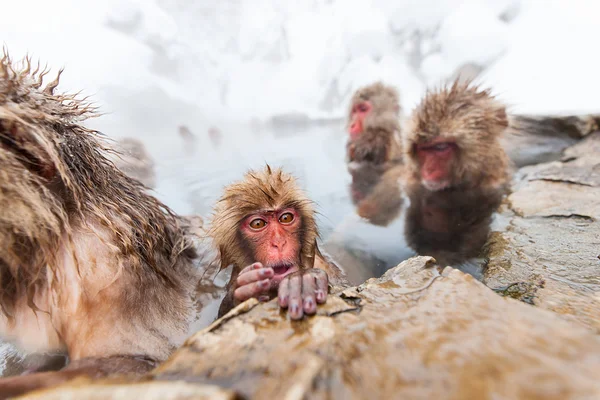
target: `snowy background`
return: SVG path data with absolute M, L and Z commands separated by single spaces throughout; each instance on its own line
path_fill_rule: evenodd
M 181 0 L 41 0 L 4 2 L 0 38 L 14 59 L 29 54 L 56 69 L 65 66 L 61 87 L 63 91 L 79 91 L 91 96 L 106 115 L 88 124 L 114 138 L 131 137 L 142 139 L 157 164 L 157 195 L 178 213 L 207 215 L 222 186 L 239 177 L 249 167 L 260 167 L 266 162 L 282 166 L 296 174 L 322 212 L 319 222 L 325 239 L 342 238 L 348 231 L 361 232 L 355 247 L 377 249 L 378 256 L 390 262 L 399 261 L 408 254 L 391 230 L 402 230 L 401 221 L 386 229 L 365 225 L 355 219 L 346 189 L 350 181 L 344 162 L 345 137 L 342 120 L 350 97 L 356 88 L 380 79 L 399 88 L 405 116 L 419 100 L 427 86 L 438 85 L 463 70 L 491 88 L 516 112 L 551 113 L 600 112 L 599 0 L 230 0 L 208 1 Z M 197 137 L 194 145 L 185 145 L 178 131 L 184 125 Z M 207 132 L 216 128 L 224 135 L 220 146 L 213 145 Z
M 598 51 L 600 4 L 597 0 L 302 0 L 232 0 L 210 1 L 176 0 L 110 0 L 101 2 L 80 0 L 14 1 L 3 7 L 0 39 L 16 59 L 28 53 L 57 69 L 65 66 L 61 89 L 89 94 L 107 115 L 88 124 L 113 137 L 141 137 L 157 163 L 157 195 L 180 213 L 207 214 L 222 185 L 239 177 L 248 166 L 258 167 L 265 162 L 282 165 L 299 176 L 303 184 L 320 206 L 325 232 L 350 209 L 345 186 L 350 182 L 343 163 L 345 138 L 340 121 L 354 89 L 378 79 L 399 87 L 405 114 L 418 102 L 425 88 L 451 78 L 460 70 L 479 74 L 477 79 L 490 86 L 516 112 L 559 113 L 600 111 L 600 58 Z M 197 138 L 195 150 L 185 146 L 177 131 L 184 124 Z M 219 148 L 214 148 L 208 136 L 209 128 L 217 128 L 225 136 Z

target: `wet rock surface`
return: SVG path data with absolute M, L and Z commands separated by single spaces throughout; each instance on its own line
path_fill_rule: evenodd
M 512 293 L 508 295 L 550 310 L 595 332 L 600 334 L 600 133 L 594 133 L 565 151 L 561 160 L 522 168 L 516 175 L 512 193 L 508 198 L 501 216 L 507 220 L 507 225 L 502 231 L 494 232 L 486 247 L 487 269 L 484 280 L 487 285 L 502 292 L 512 285 Z
M 350 288 L 331 296 L 314 317 L 292 323 L 273 301 L 262 304 L 253 299 L 243 303 L 221 319 L 193 336 L 165 363 L 137 383 L 97 382 L 91 385 L 73 383 L 51 390 L 30 394 L 29 398 L 84 398 L 102 387 L 102 399 L 139 398 L 152 383 L 164 389 L 170 399 L 185 399 L 186 393 L 178 394 L 179 387 L 193 387 L 202 393 L 208 384 L 222 387 L 224 392 L 214 391 L 210 398 L 226 398 L 232 391 L 242 398 L 400 398 L 423 399 L 507 398 L 536 399 L 598 398 L 600 394 L 600 338 L 581 326 L 568 322 L 551 312 L 508 298 L 501 297 L 471 276 L 449 267 L 442 270 L 431 257 L 414 257 L 387 272 L 380 279 L 371 279 L 358 287 Z

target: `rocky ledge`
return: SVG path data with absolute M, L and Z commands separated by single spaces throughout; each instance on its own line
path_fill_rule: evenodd
M 378 278 L 333 294 L 314 316 L 295 323 L 272 302 L 262 304 L 250 299 L 192 337 L 160 367 L 142 378 L 119 377 L 107 380 L 78 379 L 60 387 L 30 394 L 24 398 L 155 399 L 318 398 L 503 399 L 600 399 L 600 252 L 600 132 L 566 150 L 561 160 L 520 169 L 516 175 L 513 190 L 497 219 L 497 228 L 485 248 L 487 267 L 483 283 L 455 269 L 439 267 L 432 257 L 413 257 Z
M 600 334 L 600 132 L 589 136 L 574 146 L 566 149 L 561 160 L 522 168 L 516 174 L 512 193 L 508 198 L 500 216 L 500 228 L 492 234 L 485 251 L 488 261 L 484 282 L 501 293 L 526 301 L 559 314 L 565 318 Z

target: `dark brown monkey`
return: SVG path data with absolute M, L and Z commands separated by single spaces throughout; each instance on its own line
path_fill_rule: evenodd
M 319 251 L 317 244 L 318 233 L 314 217 L 315 212 L 311 202 L 297 185 L 294 178 L 280 169 L 272 169 L 268 166 L 262 171 L 248 171 L 244 180 L 232 184 L 225 188 L 223 195 L 216 205 L 210 233 L 218 250 L 222 269 L 232 265 L 233 269 L 226 296 L 219 310 L 219 317 L 236 305 L 250 298 L 268 300 L 277 295 L 280 307 L 288 308 L 291 319 L 299 319 L 305 314 L 315 314 L 318 303 L 325 303 L 328 290 L 328 280 L 337 286 L 347 286 L 344 274 L 336 265 L 325 259 Z
M 378 82 L 358 89 L 353 96 L 348 115 L 348 128 L 349 138 L 347 144 L 347 153 L 348 169 L 352 177 L 351 191 L 352 201 L 356 205 L 358 214 L 372 223 L 378 225 L 386 225 L 398 215 L 402 202 L 399 180 L 403 172 L 400 139 L 400 127 L 399 123 L 400 111 L 398 94 L 395 89 Z
M 81 122 L 95 113 L 90 106 L 72 95 L 55 93 L 59 77 L 42 88 L 42 79 L 46 72 L 31 71 L 29 59 L 14 64 L 6 54 L 0 59 L 0 337 L 32 352 L 65 352 L 71 363 L 63 370 L 0 379 L 0 398 L 15 396 L 28 390 L 56 384 L 81 374 L 100 376 L 112 373 L 143 373 L 153 368 L 184 340 L 195 314 L 194 293 L 198 280 L 194 264 L 196 253 L 179 220 L 168 208 L 146 192 L 139 182 L 128 177 L 106 158 L 101 135 L 84 127 Z
M 411 204 L 407 212 L 405 231 L 407 242 L 418 254 L 434 256 L 439 263 L 460 268 L 462 263 L 477 258 L 488 237 L 492 214 L 500 204 L 508 188 L 510 177 L 509 160 L 499 140 L 508 125 L 505 107 L 492 96 L 489 90 L 483 90 L 466 82 L 455 81 L 452 85 L 428 92 L 414 111 L 406 128 L 403 132 L 403 144 L 405 148 L 405 165 L 407 173 L 404 188 L 410 199 Z M 468 271 L 480 276 L 481 270 Z
M 467 190 L 477 188 L 484 190 L 498 189 L 505 190 L 509 181 L 509 160 L 500 143 L 500 138 L 508 124 L 505 106 L 494 98 L 488 90 L 483 90 L 468 83 L 455 82 L 450 86 L 445 86 L 437 90 L 427 92 L 424 98 L 413 112 L 407 127 L 403 132 L 403 140 L 406 170 L 406 187 L 411 191 L 414 186 L 421 186 L 430 191 L 438 191 L 450 189 Z

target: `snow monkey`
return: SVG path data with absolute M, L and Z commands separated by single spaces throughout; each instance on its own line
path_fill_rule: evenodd
M 406 184 L 408 188 L 419 185 L 430 191 L 438 191 L 452 189 L 468 190 L 473 188 L 488 189 L 496 188 L 502 191 L 509 183 L 509 160 L 499 140 L 508 125 L 508 121 L 505 106 L 494 98 L 488 90 L 483 90 L 467 82 L 463 84 L 456 80 L 452 85 L 428 92 L 413 112 L 406 128 L 402 133 L 407 179 Z
M 395 89 L 380 82 L 376 82 L 358 89 L 353 95 L 348 115 L 348 133 L 347 152 L 348 170 L 352 176 L 351 193 L 353 202 L 357 208 L 357 213 L 377 225 L 388 225 L 398 214 L 402 204 L 399 181 L 403 172 L 400 138 L 400 113 L 399 96 Z
M 227 290 L 227 294 L 219 310 L 219 317 L 236 305 L 250 298 L 266 301 L 277 296 L 280 307 L 287 308 L 291 319 L 300 319 L 305 314 L 311 315 L 316 312 L 317 305 L 326 301 L 329 281 L 336 286 L 347 286 L 344 273 L 320 253 L 317 244 L 318 233 L 315 220 L 315 213 L 312 203 L 299 188 L 294 177 L 278 169 L 273 169 L 267 165 L 262 171 L 249 171 L 243 180 L 227 186 L 221 198 L 216 204 L 211 228 L 209 232 L 219 253 L 222 268 L 233 266 L 232 275 Z
M 481 89 L 472 83 L 455 81 L 453 84 L 429 91 L 415 109 L 402 133 L 404 156 L 407 173 L 407 187 L 419 183 L 432 192 L 454 188 L 466 189 L 477 188 L 485 190 L 495 189 L 503 190 L 508 186 L 511 170 L 515 163 L 521 165 L 543 161 L 540 157 L 551 157 L 552 154 L 540 154 L 536 162 L 534 155 L 540 152 L 534 147 L 539 143 L 563 140 L 567 146 L 569 138 L 573 142 L 598 129 L 600 125 L 600 116 L 596 114 L 576 116 L 541 116 L 507 115 L 505 106 L 492 96 L 489 89 Z
M 60 73 L 56 79 L 44 86 L 42 80 L 47 71 L 32 70 L 30 58 L 14 63 L 6 52 L 0 59 L 0 338 L 31 352 L 65 352 L 70 362 L 63 370 L 0 378 L 0 398 L 12 397 L 29 390 L 57 384 L 81 374 L 101 376 L 113 373 L 145 373 L 167 357 L 186 338 L 195 310 L 194 301 L 197 271 L 193 265 L 198 255 L 179 218 L 157 199 L 147 194 L 140 182 L 126 176 L 106 157 L 101 135 L 83 126 L 82 121 L 96 114 L 91 106 L 74 95 L 55 93 Z

